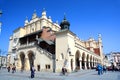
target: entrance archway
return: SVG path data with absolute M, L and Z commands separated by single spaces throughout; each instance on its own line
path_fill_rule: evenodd
M 75 55 L 75 61 L 76 69 L 79 70 L 80 68 L 80 61 L 79 63 L 80 54 L 78 50 Z
M 22 51 L 20 54 L 21 66 L 21 70 L 24 70 L 25 66 L 25 55 Z
M 73 60 L 72 58 L 70 62 L 71 64 L 71 71 L 73 71 Z
M 82 56 L 82 69 L 85 69 L 85 53 L 83 53 Z
M 34 61 L 35 57 L 33 53 L 33 51 L 29 51 L 28 54 L 29 63 L 30 69 L 33 65 L 34 67 Z
M 89 64 L 89 55 L 87 53 L 87 58 L 86 63 L 87 69 L 90 69 Z

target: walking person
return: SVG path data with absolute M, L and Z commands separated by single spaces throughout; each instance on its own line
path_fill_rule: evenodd
M 112 66 L 112 71 L 115 71 L 115 67 L 113 63 Z
M 100 65 L 101 68 L 100 73 L 101 74 L 103 74 L 103 67 L 104 66 Z
M 65 75 L 65 69 L 66 68 L 62 67 L 62 74 Z
M 16 72 L 16 66 L 14 66 L 14 72 Z
M 9 73 L 10 71 L 10 66 L 7 67 L 8 71 Z
M 101 75 L 102 73 L 102 66 L 99 64 L 97 65 L 98 75 Z
M 15 71 L 15 66 L 13 66 L 12 69 L 12 73 L 16 72 Z
M 31 69 L 31 78 L 34 78 L 35 77 L 35 73 L 36 69 L 35 71 L 34 66 L 32 66 Z
M 107 73 L 106 72 L 107 69 L 105 65 L 103 67 L 103 73 Z

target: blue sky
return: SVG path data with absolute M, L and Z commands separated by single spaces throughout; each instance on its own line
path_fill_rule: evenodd
M 38 16 L 41 17 L 41 13 L 44 7 L 46 11 L 47 12 L 47 16 L 51 16 L 53 22 L 57 22 L 55 21 L 58 20 L 59 24 L 62 20 L 65 12 L 67 20 L 70 22 L 70 30 L 74 32 L 81 40 L 86 40 L 90 37 L 92 36 L 96 40 L 98 39 L 98 35 L 99 33 L 102 35 L 103 45 L 104 50 L 103 48 L 104 53 L 108 53 L 112 51 L 116 52 L 120 52 L 120 34 L 120 0 L 0 0 L 0 11 L 1 9 L 3 13 L 1 17 L 0 16 L 0 20 L 2 23 L 2 31 L 0 35 L 0 49 L 7 52 L 4 54 L 7 54 L 9 43 L 9 38 L 12 34 L 15 29 L 22 26 L 23 27 L 26 16 L 27 16 L 29 20 L 30 20 L 35 9 L 36 11 Z

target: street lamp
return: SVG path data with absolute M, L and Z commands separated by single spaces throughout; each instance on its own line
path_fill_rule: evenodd
M 0 70 L 2 65 L 2 60 L 1 49 L 0 50 L 0 55 L 1 61 Z
M 1 34 L 1 30 L 2 22 L 0 22 L 0 32 Z M 0 9 L 0 17 L 1 17 L 3 13 L 2 12 Z

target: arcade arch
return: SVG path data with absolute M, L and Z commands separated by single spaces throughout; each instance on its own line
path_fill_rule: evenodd
M 82 69 L 85 69 L 86 68 L 86 64 L 84 63 L 86 62 L 85 59 L 86 61 L 85 54 L 83 51 L 82 56 Z
M 87 53 L 87 57 L 86 60 L 87 58 L 86 63 L 87 69 L 89 69 L 89 55 Z
M 25 68 L 25 56 L 24 52 L 21 52 L 20 55 L 21 67 L 22 70 L 26 69 Z
M 78 50 L 75 55 L 75 65 L 77 70 L 81 69 L 80 68 L 80 61 L 79 63 L 80 56 L 80 52 Z
M 35 55 L 34 55 L 33 51 L 28 51 L 28 55 L 29 63 L 30 69 L 33 65 L 34 66 Z

